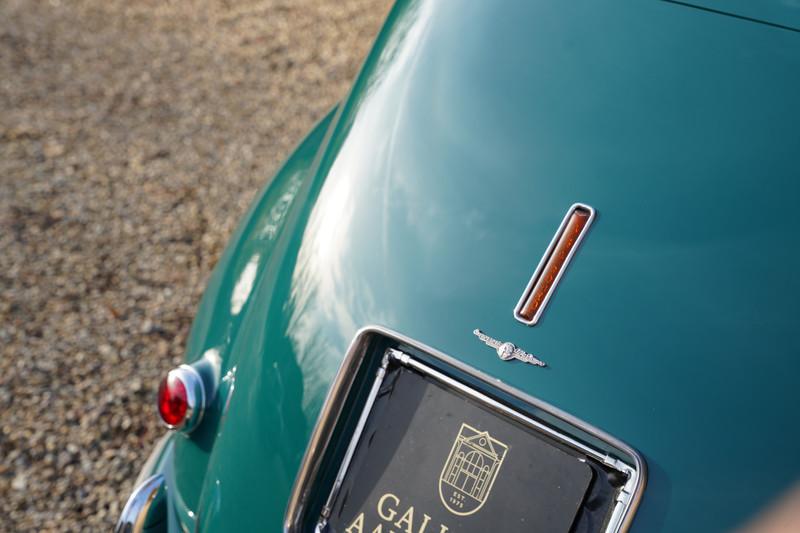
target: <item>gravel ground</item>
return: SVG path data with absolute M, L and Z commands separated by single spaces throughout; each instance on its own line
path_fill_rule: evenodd
M 190 323 L 208 275 L 237 220 L 255 194 L 310 126 L 346 91 L 388 8 L 388 0 L 162 1 L 89 0 L 75 1 L 1 0 L 0 5 L 0 531 L 110 530 L 154 441 L 162 432 L 153 406 L 158 379 L 180 359 Z

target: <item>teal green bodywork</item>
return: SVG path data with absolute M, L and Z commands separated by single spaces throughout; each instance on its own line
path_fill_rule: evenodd
M 789 27 L 800 19 L 789 3 L 767 2 L 764 9 L 787 28 L 662 1 L 540 1 L 444 2 L 400 1 L 391 13 L 350 93 L 310 134 L 260 195 L 237 230 L 211 278 L 189 339 L 186 360 L 219 356 L 224 377 L 200 429 L 189 437 L 175 436 L 159 469 L 167 471 L 172 524 L 200 531 L 279 531 L 297 469 L 329 386 L 351 339 L 360 327 L 380 324 L 434 347 L 605 430 L 640 450 L 649 464 L 649 481 L 631 531 L 726 531 L 740 524 L 800 479 L 797 379 L 800 374 L 800 252 L 794 215 L 800 188 L 800 35 Z M 538 325 L 530 328 L 513 320 L 512 310 L 568 207 L 577 201 L 592 205 L 599 214 Z M 546 370 L 503 361 L 471 335 L 474 328 L 513 343 L 549 362 Z

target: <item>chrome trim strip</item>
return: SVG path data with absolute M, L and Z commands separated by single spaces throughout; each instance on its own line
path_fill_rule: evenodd
M 378 370 L 368 397 L 356 427 L 334 483 L 334 484 L 325 506 L 322 511 L 323 518 L 323 522 L 330 516 L 331 506 L 341 487 L 345 475 L 348 469 L 356 448 L 359 441 L 367 420 L 384 380 L 389 362 L 389 357 L 385 355 Z M 325 524 L 323 523 L 317 525 L 318 529 Z
M 115 528 L 115 533 L 139 533 L 143 532 L 148 513 L 159 491 L 164 486 L 164 476 L 160 473 L 147 478 L 140 486 L 136 487 L 126 503 Z
M 574 203 L 568 210 L 551 241 L 544 253 L 513 311 L 514 318 L 518 321 L 529 326 L 534 326 L 539 321 L 563 275 L 593 222 L 596 216 L 596 211 L 591 206 L 581 203 Z M 589 218 L 569 252 L 562 266 L 532 319 L 528 320 L 521 315 L 522 310 L 555 248 L 560 238 L 564 232 L 571 216 L 577 209 L 583 209 L 589 211 Z
M 625 533 L 629 529 L 636 510 L 641 500 L 647 477 L 647 468 L 643 457 L 629 445 L 599 429 L 545 402 L 516 389 L 435 349 L 386 328 L 378 326 L 370 326 L 359 330 L 351 344 L 330 389 L 311 437 L 291 493 L 284 521 L 283 533 L 299 533 L 308 508 L 311 488 L 320 468 L 324 455 L 340 417 L 345 402 L 350 392 L 358 370 L 363 361 L 371 340 L 377 335 L 411 347 L 433 357 L 441 362 L 531 406 L 601 441 L 628 456 L 629 462 L 593 451 L 592 456 L 609 466 L 628 474 L 628 480 L 618 496 L 612 519 L 619 522 L 606 533 Z M 410 361 L 423 365 L 407 354 L 400 352 Z M 453 379 L 435 370 L 430 369 L 448 380 Z M 542 424 L 519 413 L 514 413 L 518 416 Z M 351 449 L 355 445 L 351 442 L 347 453 L 352 456 Z M 491 401 L 500 405 L 504 410 L 509 408 L 487 397 Z M 363 429 L 361 418 L 365 419 L 363 412 L 358 424 Z M 483 394 L 467 387 L 472 393 Z M 581 451 L 586 444 L 575 441 L 581 445 Z M 456 381 L 461 389 L 464 385 Z
M 377 330 L 367 328 L 359 331 L 350 346 L 332 383 L 311 436 L 289 499 L 284 524 L 284 532 L 299 532 L 301 523 L 309 503 L 311 486 L 319 470 L 325 452 L 356 376 L 356 372 L 364 357 L 368 337 Z

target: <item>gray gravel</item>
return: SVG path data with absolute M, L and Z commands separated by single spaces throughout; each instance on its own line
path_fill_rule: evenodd
M 234 226 L 251 199 L 310 126 L 344 94 L 388 8 L 388 0 L 264 1 L 62 1 L 0 0 L 0 531 L 108 530 L 114 522 L 150 447 L 162 432 L 153 409 L 158 379 L 180 360 L 190 322 L 209 273 Z

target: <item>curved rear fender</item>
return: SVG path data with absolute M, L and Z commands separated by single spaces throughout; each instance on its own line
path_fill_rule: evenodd
M 232 235 L 227 246 L 212 273 L 196 314 L 188 340 L 185 358 L 186 363 L 196 363 L 204 358 L 216 370 L 219 381 L 214 398 L 210 399 L 201 426 L 188 437 L 175 439 L 174 456 L 174 486 L 181 495 L 176 500 L 188 511 L 196 508 L 206 470 L 209 454 L 225 411 L 226 403 L 233 384 L 227 363 L 228 355 L 248 306 L 250 293 L 257 284 L 279 237 L 286 227 L 292 225 L 293 213 L 305 204 L 308 186 L 313 177 L 318 157 L 323 151 L 338 108 L 334 107 L 312 130 L 293 152 L 271 181 L 262 189 Z M 177 510 L 179 515 L 194 516 Z

